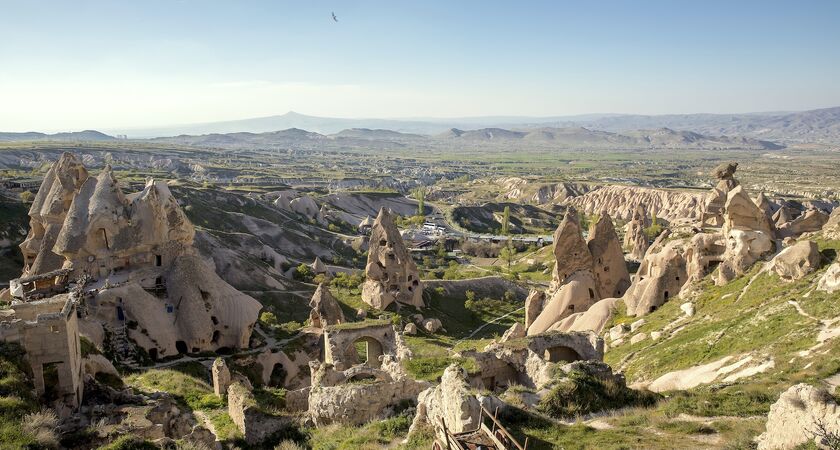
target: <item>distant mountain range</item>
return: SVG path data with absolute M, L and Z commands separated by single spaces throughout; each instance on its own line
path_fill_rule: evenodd
M 261 133 L 297 128 L 324 134 L 333 134 L 354 129 L 386 130 L 403 133 L 430 135 L 448 133 L 450 129 L 472 130 L 487 128 L 511 129 L 570 128 L 582 127 L 591 130 L 621 133 L 637 130 L 647 130 L 668 129 L 676 131 L 688 131 L 711 136 L 738 136 L 789 143 L 808 142 L 830 144 L 840 144 L 840 107 L 799 112 L 787 112 L 732 114 L 684 114 L 662 115 L 598 114 L 552 117 L 506 117 L 502 116 L 441 119 L 422 118 L 414 119 L 357 119 L 318 117 L 291 112 L 281 115 L 249 119 L 148 129 L 120 130 L 106 130 L 136 138 L 142 138 L 166 136 L 241 133 Z
M 501 142 L 507 140 L 563 146 L 688 148 L 759 148 L 772 149 L 787 145 L 804 143 L 831 146 L 840 145 L 840 107 L 806 111 L 741 114 L 697 114 L 657 115 L 597 114 L 557 117 L 485 117 L 442 119 L 352 119 L 309 116 L 292 112 L 277 116 L 150 129 L 104 130 L 113 134 L 124 134 L 133 139 L 151 139 L 188 145 L 240 146 L 245 145 L 280 145 L 329 139 L 351 145 L 354 140 L 384 143 L 406 143 L 410 141 Z M 21 133 L 0 133 L 0 141 L 46 140 L 79 141 L 102 141 L 116 138 L 98 131 L 87 131 L 49 134 L 33 132 Z
M 65 132 L 52 134 L 48 134 L 37 132 L 23 132 L 19 133 L 11 132 L 0 132 L 0 142 L 25 141 L 98 141 L 116 140 L 116 138 L 95 130 L 85 130 L 78 132 Z

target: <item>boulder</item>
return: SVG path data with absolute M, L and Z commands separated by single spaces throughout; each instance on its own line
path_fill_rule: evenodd
M 466 372 L 455 363 L 446 368 L 438 386 L 423 391 L 418 397 L 417 411 L 409 434 L 418 429 L 423 425 L 431 425 L 439 435 L 442 431 L 438 424 L 445 423 L 448 430 L 453 433 L 458 433 L 474 429 L 478 426 L 481 413 L 481 403 L 471 392 Z M 444 435 L 437 438 L 446 439 Z
M 694 316 L 695 312 L 695 306 L 694 304 L 690 302 L 686 302 L 681 305 L 680 308 L 687 317 L 691 317 Z
M 727 234 L 726 249 L 722 257 L 722 261 L 718 267 L 716 284 L 723 285 L 736 278 L 746 273 L 755 262 L 772 254 L 776 246 L 769 235 L 760 231 L 751 231 L 734 229 Z
M 771 270 L 777 274 L 785 281 L 794 281 L 800 279 L 819 268 L 821 261 L 821 256 L 818 245 L 812 241 L 801 241 L 792 246 L 785 249 L 773 258 L 769 265 Z
M 633 345 L 647 339 L 647 333 L 637 333 L 639 334 L 633 335 L 630 339 L 630 344 Z
M 416 335 L 418 330 L 417 331 L 417 326 L 413 323 L 407 323 L 404 328 L 404 329 L 403 333 L 407 335 Z
M 835 262 L 829 267 L 820 279 L 817 286 L 817 290 L 833 293 L 840 290 L 840 262 Z
M 442 325 L 441 321 L 436 318 L 428 318 L 423 321 L 423 327 L 427 332 L 431 333 L 435 333 L 441 329 Z
M 818 437 L 814 437 L 819 425 L 823 425 L 826 432 L 840 435 L 840 408 L 833 398 L 827 391 L 805 384 L 797 384 L 782 393 L 778 401 L 771 406 L 766 427 L 766 431 L 757 438 L 758 450 L 790 449 L 797 448 L 812 441 L 819 446 L 826 444 Z
M 526 336 L 526 330 L 522 323 L 516 322 L 507 330 L 505 332 L 500 339 L 499 342 L 506 342 L 515 339 L 521 338 Z
M 778 226 L 779 234 L 782 237 L 795 237 L 807 232 L 812 232 L 821 230 L 829 221 L 829 215 L 817 209 L 810 209 L 792 221 L 784 223 Z
M 828 239 L 840 239 L 840 207 L 838 207 L 833 210 L 828 219 L 826 223 L 823 225 L 822 230 L 824 237 Z
M 630 324 L 630 332 L 634 332 L 646 323 L 646 319 L 640 319 L 635 321 Z

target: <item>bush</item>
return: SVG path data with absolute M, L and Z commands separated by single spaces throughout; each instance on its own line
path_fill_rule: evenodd
M 315 275 L 311 267 L 303 263 L 297 266 L 293 274 L 293 278 L 298 281 L 306 282 L 310 282 L 314 279 Z
M 98 450 L 156 450 L 159 448 L 150 442 L 135 436 L 129 435 L 122 435 L 110 444 L 102 447 Z
M 659 395 L 646 391 L 637 391 L 626 387 L 623 382 L 612 379 L 602 379 L 577 370 L 568 374 L 566 378 L 560 380 L 540 402 L 539 409 L 543 412 L 555 418 L 562 418 L 582 415 L 612 409 L 637 406 L 650 406 L 656 403 Z

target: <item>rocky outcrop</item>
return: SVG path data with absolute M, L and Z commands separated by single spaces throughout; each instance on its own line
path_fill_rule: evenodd
M 645 231 L 647 224 L 647 213 L 643 205 L 639 204 L 635 209 L 630 220 L 625 227 L 624 246 L 628 253 L 627 257 L 632 260 L 637 261 L 641 261 L 649 245 L 648 237 Z
M 704 202 L 703 211 L 701 219 L 701 226 L 708 226 L 718 227 L 722 225 L 724 221 L 723 213 L 728 194 L 735 188 L 739 186 L 739 182 L 734 178 L 734 174 L 737 169 L 738 163 L 724 163 L 715 167 L 712 171 L 711 175 L 718 180 L 715 187 L 708 193 Z
M 20 246 L 24 259 L 24 267 L 23 276 L 37 275 L 60 269 L 64 262 L 64 258 L 54 252 L 53 248 L 74 198 L 88 178 L 88 172 L 79 159 L 71 153 L 64 153 L 48 171 L 29 210 L 30 222 L 30 230 L 25 240 Z
M 422 297 L 423 288 L 416 265 L 412 259 L 389 212 L 383 208 L 379 213 L 371 230 L 370 245 L 368 252 L 368 260 L 365 272 L 366 280 L 362 288 L 362 300 L 368 304 L 378 309 L 384 309 L 394 302 L 413 306 L 417 308 L 424 308 L 424 303 Z
M 836 436 L 840 435 L 840 408 L 830 394 L 824 390 L 805 384 L 796 384 L 780 395 L 779 400 L 771 406 L 766 427 L 766 431 L 757 438 L 758 450 L 793 449 L 809 442 L 813 442 L 818 445 L 823 445 L 822 438 L 825 436 L 820 436 L 820 426 L 824 426 L 823 432 L 832 433 Z
M 817 286 L 818 290 L 830 293 L 833 293 L 840 290 L 840 263 L 836 262 L 829 267 L 820 279 Z
M 453 433 L 458 433 L 476 428 L 481 414 L 481 402 L 471 393 L 466 372 L 455 363 L 446 368 L 438 386 L 425 390 L 419 395 L 417 410 L 411 429 L 415 430 L 423 424 L 434 425 L 436 432 L 441 433 L 442 429 L 438 424 L 445 423 L 447 430 Z M 444 435 L 437 438 L 445 439 Z
M 602 213 L 597 221 L 590 226 L 587 244 L 593 260 L 593 270 L 600 297 L 621 297 L 630 285 L 630 277 L 618 237 L 614 228 L 612 218 L 606 213 Z
M 554 293 L 565 283 L 568 277 L 579 271 L 591 271 L 593 264 L 592 256 L 583 237 L 577 210 L 569 207 L 561 223 L 556 230 L 553 237 L 554 246 L 553 251 L 556 262 L 552 274 L 552 282 L 548 292 Z
M 772 255 L 775 249 L 775 244 L 769 235 L 760 231 L 734 229 L 726 235 L 726 249 L 722 257 L 722 261 L 719 266 L 715 281 L 717 285 L 724 285 L 739 276 L 744 275 L 755 262 Z
M 541 290 L 532 289 L 529 294 L 525 302 L 525 327 L 528 328 L 536 319 L 543 309 L 546 298 L 545 292 Z
M 722 260 L 726 247 L 722 234 L 718 233 L 699 233 L 692 237 L 685 249 L 686 268 L 688 276 L 690 282 L 697 282 L 707 275 Z
M 623 298 L 629 315 L 641 316 L 653 311 L 678 294 L 687 280 L 686 263 L 684 256 L 684 241 L 678 240 L 662 243 L 667 235 L 666 231 L 651 247 L 646 255 L 637 272 L 633 283 Z
M 811 209 L 806 211 L 794 220 L 778 225 L 779 237 L 795 237 L 807 232 L 812 232 L 821 230 L 829 221 L 829 215 L 817 209 Z
M 231 374 L 227 365 L 221 357 L 215 359 L 211 369 L 212 380 L 215 396 L 222 397 L 226 394 L 231 383 Z
M 823 226 L 822 231 L 825 238 L 830 239 L 840 239 L 840 207 L 836 207 L 832 212 L 827 221 Z
M 731 230 L 759 231 L 772 238 L 775 236 L 775 226 L 771 221 L 744 191 L 742 186 L 737 186 L 728 193 L 725 207 L 723 229 L 723 233 L 727 236 Z
M 233 422 L 239 429 L 247 443 L 252 445 L 260 443 L 270 436 L 279 432 L 288 423 L 280 418 L 264 414 L 259 409 L 251 389 L 239 382 L 235 382 L 228 388 L 228 413 Z
M 567 204 L 575 207 L 588 214 L 598 214 L 605 211 L 614 218 L 625 220 L 631 220 L 637 208 L 641 206 L 650 211 L 656 211 L 657 217 L 672 222 L 682 219 L 696 220 L 700 218 L 703 210 L 704 194 L 630 186 L 605 186 L 569 200 Z
M 342 324 L 345 320 L 342 309 L 325 284 L 321 282 L 310 301 L 309 305 L 312 309 L 310 313 L 311 326 L 318 328 L 322 328 L 329 325 Z
M 528 328 L 528 335 L 534 335 L 547 331 L 556 323 L 573 314 L 587 310 L 598 301 L 596 280 L 589 270 L 581 270 L 575 272 L 566 279 L 566 283 L 560 287 L 546 304 L 536 319 Z
M 812 241 L 801 241 L 783 250 L 770 261 L 769 266 L 770 270 L 776 273 L 782 280 L 789 281 L 795 281 L 800 279 L 819 268 L 821 261 L 821 256 L 818 245 Z
M 602 332 L 613 316 L 617 303 L 621 299 L 615 298 L 607 298 L 597 302 L 584 312 L 571 315 L 551 327 L 550 331 L 572 332 L 577 331 L 592 331 L 599 335 Z

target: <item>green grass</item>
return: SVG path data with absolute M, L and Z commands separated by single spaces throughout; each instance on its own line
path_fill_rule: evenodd
M 124 380 L 127 385 L 142 392 L 167 392 L 182 403 L 192 409 L 210 409 L 224 406 L 224 401 L 213 394 L 212 387 L 205 381 L 178 371 L 169 369 L 151 369 L 144 372 L 127 376 Z
M 627 388 L 624 384 L 611 379 L 601 379 L 582 372 L 574 371 L 555 382 L 549 393 L 543 397 L 539 405 L 541 411 L 553 417 L 560 418 L 570 417 L 619 408 L 641 406 L 650 406 L 657 402 L 659 395 L 646 391 L 638 391 Z
M 380 449 L 392 443 L 405 437 L 411 424 L 412 417 L 405 415 L 399 415 L 391 418 L 379 421 L 374 421 L 360 427 L 346 426 L 336 424 L 315 428 L 310 431 L 309 445 L 315 450 L 369 450 Z M 415 439 L 412 444 L 416 445 L 430 442 L 427 434 L 419 439 Z M 422 447 L 406 447 L 410 448 L 424 448 Z
M 24 352 L 20 346 L 16 344 L 0 343 L 0 449 L 17 449 L 36 444 L 35 438 L 23 430 L 20 422 L 26 414 L 37 411 L 39 407 L 37 402 L 32 393 L 33 388 L 27 374 L 29 369 L 24 359 Z
M 207 411 L 207 415 L 215 430 L 218 439 L 223 442 L 235 440 L 242 437 L 242 433 L 228 414 L 227 409 L 219 409 L 215 410 Z
M 99 450 L 156 450 L 159 448 L 149 441 L 132 435 L 124 435 L 119 437 L 111 443 L 101 447 L 99 447 Z

